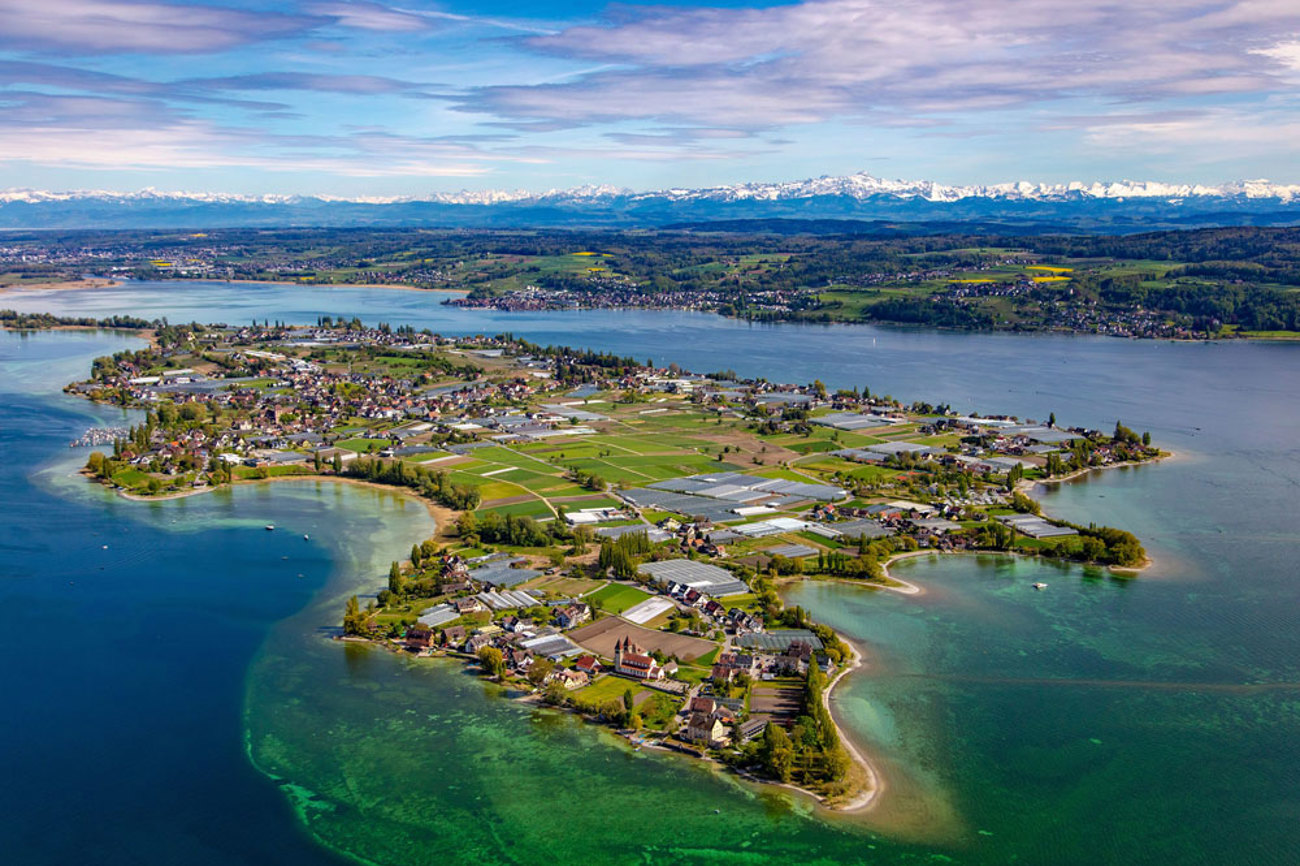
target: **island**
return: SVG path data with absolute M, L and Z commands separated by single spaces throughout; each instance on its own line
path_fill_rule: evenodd
M 504 686 L 510 696 L 570 711 L 621 733 L 637 748 L 673 749 L 762 783 L 791 786 L 838 810 L 866 809 L 879 789 L 876 772 L 836 723 L 829 698 L 835 685 L 861 662 L 863 652 L 780 596 L 781 584 L 795 580 L 849 581 L 885 592 L 919 592 L 888 573 L 892 560 L 925 552 L 1024 555 L 1082 562 L 1128 578 L 1148 562 L 1140 541 L 1125 530 L 1052 519 L 1031 496 L 1035 485 L 1105 468 L 1140 465 L 1166 456 L 1143 434 L 1117 423 L 1105 432 L 1045 420 L 956 412 L 946 405 L 904 401 L 862 385 L 847 389 L 746 379 L 730 371 L 699 373 L 602 352 L 534 344 L 509 336 L 448 337 L 404 327 L 322 317 L 311 327 L 265 321 L 241 325 L 73 319 L 0 313 L 7 328 L 121 327 L 148 339 L 147 347 L 94 360 L 90 378 L 67 386 L 69 394 L 138 411 L 137 424 L 89 430 L 74 445 L 93 445 L 83 473 L 125 496 L 144 499 L 197 495 L 228 485 L 310 477 L 398 487 L 425 501 L 437 516 L 438 534 L 395 554 L 389 570 L 348 600 L 336 638 L 423 657 L 450 656 Z

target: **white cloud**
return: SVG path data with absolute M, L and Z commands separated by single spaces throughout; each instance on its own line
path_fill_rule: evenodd
M 1275 33 L 1300 31 L 1300 3 L 1244 0 L 1209 6 L 1198 0 L 1169 0 L 1156 4 L 1089 3 L 1078 0 L 819 0 L 760 9 L 618 7 L 605 24 L 580 26 L 523 41 L 534 51 L 613 67 L 554 84 L 481 88 L 468 95 L 461 108 L 515 118 L 591 123 L 630 120 L 736 126 L 751 129 L 888 113 L 957 114 L 1083 98 L 1139 101 L 1271 92 L 1285 85 L 1278 75 L 1278 61 L 1293 57 L 1293 47 L 1259 48 L 1277 41 Z
M 107 53 L 152 53 L 163 54 L 219 52 L 243 45 L 304 32 L 316 23 L 308 18 L 272 12 L 252 13 L 228 7 L 111 0 L 0 0 L 0 47 L 28 51 Z
M 432 26 L 430 21 L 424 16 L 370 2 L 333 2 L 312 4 L 306 9 L 313 14 L 331 17 L 340 25 L 349 28 L 372 31 L 403 32 L 426 30 Z

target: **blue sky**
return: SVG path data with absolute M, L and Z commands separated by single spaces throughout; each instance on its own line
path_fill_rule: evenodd
M 135 190 L 148 186 L 191 191 L 392 196 L 464 189 L 549 189 L 601 183 L 648 189 L 853 173 L 957 183 L 1134 179 L 1204 182 L 1266 177 L 1279 182 L 1300 182 L 1300 7 L 1298 0 L 1095 2 L 1088 0 L 820 0 L 800 3 L 670 2 L 658 4 L 492 0 L 470 2 L 311 0 L 0 0 L 0 188 Z

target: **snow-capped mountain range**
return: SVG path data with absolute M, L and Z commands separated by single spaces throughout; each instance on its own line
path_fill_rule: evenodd
M 1043 183 L 1023 181 L 984 185 L 951 185 L 928 181 L 889 180 L 861 173 L 784 182 L 736 184 L 702 188 L 674 188 L 642 192 L 602 184 L 542 192 L 501 190 L 358 197 L 208 193 L 146 189 L 134 192 L 88 191 L 53 192 L 25 189 L 0 190 L 0 228 L 108 228 L 256 226 L 382 226 L 386 225 L 483 226 L 655 226 L 723 220 L 788 219 L 935 222 L 990 221 L 999 223 L 1130 231 L 1151 227 L 1300 221 L 1300 184 L 1281 184 L 1263 180 L 1243 180 L 1214 185 L 1138 181 Z
M 984 185 L 951 185 L 923 180 L 890 180 L 863 172 L 845 176 L 829 176 L 786 182 L 759 182 L 700 188 L 673 188 L 641 192 L 610 185 L 589 185 L 543 192 L 490 190 L 420 195 L 344 197 L 325 195 L 312 196 L 272 194 L 256 195 L 158 190 L 150 187 L 133 193 L 92 190 L 59 192 L 25 189 L 0 190 L 0 202 L 46 203 L 88 199 L 133 201 L 174 200 L 213 203 L 293 204 L 311 200 L 360 204 L 390 204 L 422 202 L 478 206 L 527 202 L 590 202 L 606 200 L 731 201 L 777 201 L 827 197 L 843 197 L 863 201 L 878 197 L 925 200 L 934 203 L 948 203 L 974 198 L 1025 201 L 1056 201 L 1074 199 L 1157 199 L 1175 202 L 1190 198 L 1271 199 L 1286 203 L 1300 200 L 1300 184 L 1281 184 L 1262 179 L 1234 181 L 1215 185 L 1138 181 L 1046 183 L 1019 181 Z

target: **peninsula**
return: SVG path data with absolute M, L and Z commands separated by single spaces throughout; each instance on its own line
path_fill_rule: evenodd
M 843 736 L 831 713 L 830 690 L 859 660 L 856 649 L 777 594 L 782 580 L 841 580 L 906 591 L 886 573 L 892 558 L 922 551 L 1016 553 L 1122 568 L 1141 567 L 1146 556 L 1137 538 L 1122 529 L 1074 525 L 1042 515 L 1030 482 L 1160 458 L 1149 437 L 1119 424 L 1105 432 L 1001 415 L 957 414 L 944 405 L 902 401 L 861 386 L 845 390 L 744 379 L 729 371 L 700 374 L 605 353 L 534 345 L 509 336 L 447 337 L 402 327 L 321 318 L 309 328 L 262 321 L 243 326 L 73 320 L 0 313 L 0 323 L 13 327 L 124 327 L 148 337 L 149 347 L 95 360 L 90 379 L 67 386 L 67 392 L 141 412 L 129 429 L 88 431 L 75 445 L 95 444 L 83 472 L 124 495 L 146 498 L 199 494 L 226 485 L 289 477 L 323 477 L 403 487 L 437 508 L 439 534 L 395 555 L 387 575 L 348 601 L 338 637 L 420 656 L 455 655 L 525 699 L 563 707 L 616 729 L 641 748 L 667 748 L 718 762 L 747 777 L 806 790 L 831 808 L 865 808 L 878 787 L 871 765 Z

